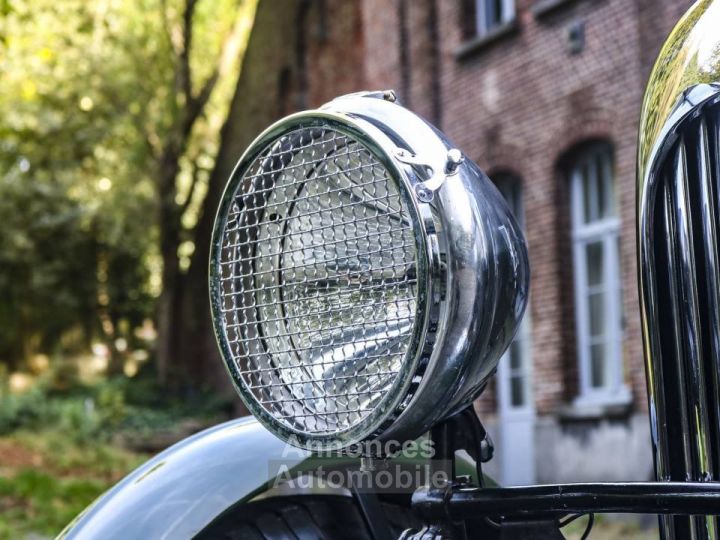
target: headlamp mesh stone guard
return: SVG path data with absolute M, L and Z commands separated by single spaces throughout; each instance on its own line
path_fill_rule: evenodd
M 220 257 L 214 301 L 219 305 L 222 331 L 241 392 L 254 413 L 263 412 L 291 432 L 312 436 L 335 435 L 360 425 L 394 397 L 404 363 L 413 361 L 416 351 L 413 342 L 418 323 L 418 246 L 411 200 L 400 183 L 366 146 L 350 135 L 328 127 L 302 127 L 283 134 L 266 146 L 244 170 L 236 172 L 234 192 L 222 228 L 217 235 Z

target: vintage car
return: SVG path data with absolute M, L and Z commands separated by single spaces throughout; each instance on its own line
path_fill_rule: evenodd
M 339 97 L 323 107 L 286 117 L 263 132 L 243 155 L 230 178 L 216 218 L 209 277 L 212 312 L 219 347 L 240 396 L 255 418 L 243 418 L 209 429 L 171 447 L 130 474 L 75 519 L 58 538 L 70 539 L 501 538 L 562 538 L 561 527 L 584 515 L 589 533 L 595 512 L 658 513 L 662 538 L 718 539 L 720 502 L 720 72 L 710 59 L 720 46 L 720 2 L 699 1 L 679 23 L 662 50 L 647 88 L 639 137 L 637 192 L 637 231 L 641 308 L 656 482 L 499 487 L 483 474 L 481 465 L 492 457 L 492 443 L 471 406 L 493 375 L 521 320 L 528 298 L 529 268 L 524 237 L 502 198 L 483 172 L 439 131 L 401 105 L 392 91 L 366 92 Z

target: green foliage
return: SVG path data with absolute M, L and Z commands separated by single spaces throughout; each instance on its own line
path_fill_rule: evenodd
M 170 433 L 167 440 L 187 434 L 177 428 L 189 422 L 198 428 L 221 417 L 226 404 L 201 393 L 172 398 L 148 376 L 147 363 L 134 380 L 119 377 L 90 386 L 79 383 L 77 359 L 90 359 L 89 346 L 99 340 L 110 349 L 110 374 L 122 374 L 124 360 L 137 360 L 131 353 L 148 349 L 148 331 L 140 338 L 134 330 L 155 315 L 157 299 L 161 292 L 160 207 L 174 206 L 179 233 L 178 261 L 185 271 L 193 249 L 192 232 L 202 205 L 238 70 L 242 47 L 226 47 L 232 37 L 241 43 L 252 19 L 254 0 L 201 0 L 194 3 L 190 53 L 184 57 L 183 16 L 187 0 L 0 0 L 0 219 L 0 454 L 6 440 L 41 460 L 5 468 L 7 455 L 0 457 L 0 538 L 18 538 L 31 531 L 53 534 L 93 498 L 135 465 L 138 458 L 119 448 L 122 441 L 138 434 L 147 439 L 160 431 Z M 32 371 L 39 353 L 50 369 L 29 392 L 9 393 L 7 378 L 16 371 Z M 188 95 L 196 99 L 204 88 L 213 89 L 194 121 L 187 126 Z M 160 182 L 168 155 L 175 160 L 168 183 Z M 177 77 L 187 67 L 188 85 Z
M 134 454 L 99 441 L 92 440 L 79 443 L 58 428 L 37 432 L 21 431 L 9 437 L 0 437 L 0 448 L 9 453 L 20 461 L 13 466 L 0 461 L 0 540 L 21 538 L 30 533 L 54 536 L 95 499 L 128 472 L 138 466 L 147 456 Z M 30 461 L 42 465 L 41 469 L 30 466 Z
M 3 77 L 0 99 L 0 261 L 0 361 L 16 372 L 39 352 L 53 359 L 86 352 L 93 341 L 102 341 L 111 351 L 110 374 L 122 373 L 122 352 L 115 344 L 133 342 L 135 328 L 156 314 L 156 302 L 163 288 L 175 295 L 179 286 L 162 267 L 187 270 L 194 247 L 192 230 L 200 213 L 217 150 L 220 129 L 225 119 L 255 6 L 254 0 L 142 0 L 134 3 L 103 0 L 0 0 L 0 71 Z M 167 327 L 160 340 L 172 339 Z
M 41 423 L 52 423 L 56 417 L 55 413 L 45 400 L 42 391 L 35 389 L 28 392 L 18 395 L 6 393 L 0 396 L 0 434 L 4 434 L 9 433 L 24 426 L 33 427 Z
M 93 265 L 87 266 L 87 260 L 92 261 L 93 244 L 87 236 L 78 234 L 81 213 L 77 205 L 66 199 L 62 189 L 55 183 L 37 183 L 24 181 L 16 170 L 0 177 L 0 222 L 4 223 L 0 231 L 0 348 L 0 354 L 21 354 L 23 345 L 31 338 L 32 329 L 42 327 L 48 339 L 56 338 L 63 329 L 82 320 L 84 314 L 92 312 L 93 287 L 95 282 Z M 74 257 L 67 257 L 67 252 L 73 253 Z
M 12 0 L 10 9 L 3 19 L 5 42 L 0 47 L 0 69 L 3 73 L 3 91 L 0 95 L 0 223 L 0 357 L 14 365 L 34 352 L 55 352 L 64 333 L 79 328 L 85 338 L 72 346 L 82 349 L 99 331 L 102 318 L 115 322 L 125 318 L 136 324 L 152 313 L 147 257 L 153 246 L 153 196 L 149 148 L 135 124 L 149 104 L 148 93 L 164 74 L 157 27 L 144 30 L 148 36 L 137 35 L 141 26 L 117 13 L 114 18 L 103 18 L 101 10 L 108 2 Z M 136 63 L 156 66 L 140 79 Z M 137 38 L 135 51 L 147 58 L 136 58 L 129 42 Z M 132 14 L 136 19 L 142 16 L 141 7 Z M 148 40 L 154 34 L 156 45 Z
M 635 520 L 626 516 L 618 520 L 616 515 L 596 515 L 590 538 L 594 540 L 615 540 L 621 538 L 631 538 L 635 540 L 654 540 L 658 539 L 657 520 L 656 516 L 634 516 Z M 562 529 L 563 535 L 569 540 L 580 540 L 586 528 L 588 520 L 585 516 L 574 521 Z
M 0 478 L 0 501 L 9 507 L 0 516 L 0 539 L 14 539 L 31 532 L 52 535 L 57 534 L 64 524 L 68 523 L 94 499 L 107 489 L 107 484 L 99 481 L 78 479 L 60 479 L 45 473 L 30 469 L 25 469 L 12 478 Z
M 95 409 L 94 403 L 90 397 L 66 397 L 62 398 L 50 397 L 40 389 L 37 388 L 19 395 L 9 394 L 0 397 L 0 435 L 11 433 L 19 429 L 46 429 L 50 427 L 59 427 L 68 437 L 77 440 L 87 440 L 102 434 L 103 430 L 107 429 L 113 424 L 104 422 L 107 412 L 98 413 Z
M 159 430 L 174 431 L 181 422 L 191 419 L 202 425 L 213 423 L 226 417 L 230 405 L 226 399 L 209 393 L 200 393 L 180 399 L 161 391 L 156 382 L 148 377 L 133 380 L 120 377 L 91 386 L 79 386 L 60 392 L 52 388 L 52 377 L 47 377 L 26 393 L 16 394 L 0 390 L 0 435 L 11 434 L 19 430 L 38 430 L 59 429 L 64 436 L 74 442 L 96 441 L 109 441 L 125 434 L 129 436 L 150 436 Z
M 234 72 L 220 73 L 220 50 L 238 15 L 238 0 L 202 1 L 194 11 L 192 38 L 199 45 L 190 51 L 191 88 L 195 94 L 214 73 L 221 78 L 187 143 L 178 149 L 181 169 L 176 188 L 158 185 L 164 147 L 176 138 L 178 126 L 182 124 L 186 97 L 178 92 L 176 81 L 183 43 L 179 43 L 184 0 L 145 0 L 138 2 L 113 2 L 106 0 L 8 0 L 0 3 L 0 71 L 3 75 L 3 91 L 0 95 L 0 276 L 0 359 L 14 363 L 34 352 L 53 352 L 63 333 L 80 327 L 87 342 L 98 334 L 113 340 L 120 321 L 129 320 L 128 328 L 153 314 L 153 300 L 159 293 L 157 209 L 164 196 L 179 197 L 178 204 L 189 211 L 186 221 L 192 228 L 198 207 L 189 200 L 192 170 L 204 178 L 216 152 L 218 132 L 224 117 L 238 62 L 233 58 Z M 194 186 L 195 199 L 204 195 L 203 186 Z
M 145 460 L 147 456 L 133 453 L 116 444 L 95 438 L 80 440 L 68 435 L 67 431 L 56 426 L 37 430 L 22 430 L 0 439 L 0 444 L 5 440 L 12 442 L 26 454 L 38 458 L 43 470 L 60 477 L 73 476 L 85 476 L 105 481 L 116 481 Z

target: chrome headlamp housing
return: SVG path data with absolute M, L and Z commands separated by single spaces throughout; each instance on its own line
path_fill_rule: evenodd
M 210 263 L 210 291 L 214 325 L 223 358 L 246 406 L 269 430 L 290 443 L 322 450 L 339 450 L 364 441 L 412 440 L 441 420 L 463 409 L 482 391 L 517 328 L 527 301 L 529 272 L 524 237 L 501 196 L 479 168 L 460 154 L 439 131 L 395 102 L 392 93 L 345 95 L 316 110 L 291 115 L 265 130 L 245 152 L 228 182 L 215 222 Z

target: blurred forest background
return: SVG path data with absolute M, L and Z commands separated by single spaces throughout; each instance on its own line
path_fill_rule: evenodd
M 0 0 L 0 319 L 0 539 L 53 535 L 94 498 L 152 452 L 236 412 L 237 403 L 216 352 L 211 332 L 206 283 L 207 257 L 214 211 L 229 170 L 238 156 L 226 148 L 229 110 L 242 104 L 239 83 L 243 54 L 253 22 L 256 0 Z

